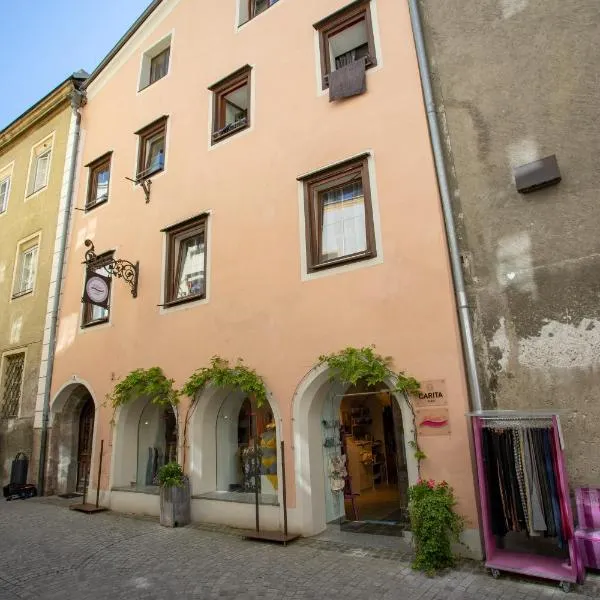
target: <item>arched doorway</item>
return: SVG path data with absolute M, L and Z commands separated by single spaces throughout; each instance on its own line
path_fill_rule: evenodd
M 117 416 L 114 437 L 113 470 L 112 483 L 113 488 L 152 493 L 158 492 L 158 471 L 164 464 L 177 460 L 178 444 L 178 433 L 177 414 L 173 407 L 156 404 L 145 398 L 139 398 L 121 407 Z
M 400 407 L 387 386 L 382 385 L 372 388 L 364 386 L 351 387 L 343 392 L 328 394 L 323 406 L 322 430 L 324 470 L 326 474 L 325 487 L 326 523 L 340 523 L 343 530 L 367 533 L 382 533 L 390 535 L 401 535 L 407 524 L 408 486 L 408 470 L 403 418 Z
M 397 487 L 395 491 L 389 490 L 387 507 L 376 501 L 371 508 L 367 506 L 365 516 L 374 516 L 385 525 L 388 517 L 392 522 L 401 520 L 403 504 L 408 486 L 418 480 L 418 464 L 407 442 L 414 439 L 414 425 L 411 410 L 404 398 L 392 393 L 395 382 L 391 380 L 384 385 L 374 389 L 353 389 L 331 378 L 331 373 L 324 364 L 309 371 L 297 389 L 293 401 L 296 494 L 303 535 L 312 535 L 322 532 L 329 524 L 351 521 L 356 517 L 352 513 L 351 501 L 344 481 L 341 490 L 332 473 L 332 458 L 344 454 L 343 447 L 345 434 L 351 424 L 345 423 L 343 412 L 348 412 L 352 418 L 352 408 L 360 409 L 361 401 L 350 402 L 351 394 L 364 394 L 363 398 L 371 398 L 364 405 L 370 403 L 381 408 L 379 436 L 369 427 L 364 428 L 362 433 L 354 432 L 357 438 L 372 436 L 382 442 L 379 449 L 369 449 L 371 455 L 383 457 L 386 463 L 388 477 L 386 487 L 392 484 Z M 370 481 L 372 498 L 381 487 L 377 481 Z M 390 427 L 395 431 L 392 442 Z M 358 505 L 358 515 L 361 519 L 361 511 Z M 365 456 L 365 462 L 370 462 L 370 458 Z M 363 491 L 367 497 L 367 485 Z M 353 396 L 359 400 L 362 396 Z
M 79 423 L 77 461 L 77 471 L 76 492 L 82 494 L 87 490 L 89 483 L 93 445 L 94 422 L 95 416 L 95 405 L 90 395 L 88 397 L 80 411 Z
M 95 404 L 91 393 L 85 383 L 70 383 L 59 392 L 52 403 L 51 412 L 51 425 L 49 439 L 49 450 L 47 488 L 49 492 L 64 495 L 82 494 L 89 483 L 94 445 L 95 417 Z

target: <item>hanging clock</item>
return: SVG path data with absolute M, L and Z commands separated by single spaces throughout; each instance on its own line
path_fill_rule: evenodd
M 83 301 L 89 303 L 106 308 L 108 307 L 110 292 L 111 279 L 97 273 L 88 273 L 87 281 L 86 281 Z

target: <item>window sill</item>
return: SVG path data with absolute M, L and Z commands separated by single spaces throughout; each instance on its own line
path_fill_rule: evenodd
M 143 181 L 158 174 L 159 173 L 164 171 L 164 166 L 161 166 L 149 172 L 142 171 L 142 172 L 137 174 L 136 179 L 136 184 L 138 184 Z
M 138 93 L 139 93 L 146 90 L 156 83 L 160 81 L 165 78 L 168 74 L 169 73 L 165 73 L 163 76 L 143 86 L 138 89 Z
M 199 294 L 190 296 L 183 298 L 170 301 L 159 306 L 166 309 L 178 306 L 183 304 L 195 302 L 207 299 L 206 298 L 206 294 Z
M 108 196 L 104 199 L 99 201 L 94 202 L 96 203 L 86 205 L 84 210 L 87 213 L 98 207 L 103 205 L 107 203 L 108 201 Z
M 33 293 L 33 288 L 22 292 L 16 293 L 12 295 L 12 299 L 15 299 L 23 297 Z
M 87 323 L 82 323 L 81 328 L 84 329 L 90 328 L 98 325 L 105 324 L 109 322 L 109 318 L 105 318 L 103 319 L 98 319 L 93 321 L 85 322 Z
M 160 495 L 160 490 L 159 486 L 137 485 L 135 486 L 115 486 L 111 488 L 111 491 L 121 492 L 136 493 L 154 495 Z
M 34 197 L 42 192 L 48 188 L 47 184 L 42 187 L 36 190 L 30 192 L 25 196 L 25 200 L 28 200 Z
M 254 492 L 238 492 L 214 491 L 196 495 L 192 495 L 192 499 L 203 500 L 211 500 L 234 503 L 251 504 L 255 504 L 255 496 Z M 259 504 L 267 506 L 279 506 L 277 495 L 263 494 L 259 494 Z
M 211 144 L 215 145 L 223 140 L 228 138 L 249 128 L 249 123 L 245 120 L 244 124 L 223 133 L 213 132 L 211 136 Z
M 369 251 L 358 254 L 351 255 L 322 263 L 320 263 L 309 266 L 308 273 L 320 271 L 327 269 L 347 264 L 375 258 L 378 254 L 374 251 Z

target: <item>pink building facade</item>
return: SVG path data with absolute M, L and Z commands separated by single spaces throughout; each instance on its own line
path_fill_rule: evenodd
M 442 430 L 419 435 L 422 477 L 447 480 L 456 490 L 460 511 L 467 519 L 466 542 L 475 554 L 479 548 L 478 522 L 468 440 L 468 399 L 442 216 L 407 5 L 395 0 L 280 0 L 276 2 L 162 0 L 153 4 L 88 80 L 81 121 L 71 227 L 66 262 L 51 392 L 48 483 L 58 493 L 85 488 L 114 510 L 159 514 L 155 468 L 171 458 L 184 462 L 192 486 L 192 520 L 253 527 L 254 513 L 244 460 L 256 434 L 265 448 L 285 442 L 289 530 L 305 535 L 317 534 L 342 517 L 355 518 L 331 483 L 331 460 L 344 442 L 353 489 L 361 499 L 386 497 L 405 509 L 405 488 L 419 477 L 410 444 L 415 426 L 407 399 L 384 390 L 349 389 L 334 382 L 317 357 L 347 348 L 375 345 L 377 353 L 392 357 L 396 369 L 409 373 L 443 396 L 431 418 L 443 421 Z M 160 366 L 178 387 L 215 355 L 234 361 L 239 357 L 263 377 L 269 392 L 269 406 L 261 410 L 259 431 L 247 430 L 251 411 L 240 392 L 209 389 L 165 412 L 141 397 L 114 413 L 106 395 L 133 369 Z M 91 240 L 96 254 L 140 264 L 136 298 L 124 278 L 110 278 L 109 308 L 83 302 L 87 240 Z M 264 528 L 279 529 L 283 520 L 282 455 L 277 450 L 274 466 L 261 473 L 261 517 Z M 100 482 L 97 478 L 101 441 L 104 446 Z

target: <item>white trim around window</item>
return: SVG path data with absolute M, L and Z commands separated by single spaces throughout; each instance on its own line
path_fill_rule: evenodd
M 25 195 L 25 200 L 28 201 L 47 188 L 50 178 L 52 163 L 53 151 L 55 132 L 53 132 L 47 136 L 32 147 L 28 170 L 27 183 Z
M 0 216 L 4 215 L 7 211 L 10 194 L 14 163 L 14 161 L 0 169 Z
M 13 270 L 13 276 L 11 290 L 11 301 L 33 294 L 36 284 L 39 260 L 39 253 L 41 242 L 41 231 L 34 234 L 23 239 L 18 242 Z
M 27 346 L 24 346 L 3 352 L 0 358 L 0 418 L 11 419 L 18 419 L 22 417 L 23 395 L 23 391 L 27 361 Z M 23 371 L 21 377 L 20 388 L 17 412 L 16 416 L 8 417 L 1 417 L 3 411 L 5 398 L 4 397 L 5 376 L 6 364 L 5 364 L 7 357 L 13 356 L 18 354 L 23 354 Z

